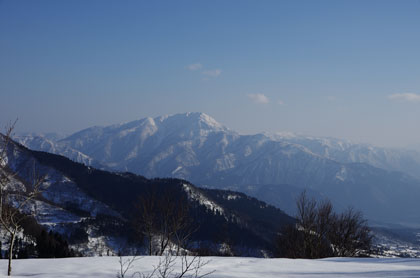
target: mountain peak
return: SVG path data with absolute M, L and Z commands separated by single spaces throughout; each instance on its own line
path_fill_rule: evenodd
M 189 116 L 195 118 L 193 117 L 197 117 L 199 120 L 199 121 L 204 123 L 211 127 L 218 128 L 224 128 L 223 125 L 216 121 L 215 119 L 208 115 L 204 113 L 200 112 L 196 112 L 192 113 L 186 113 L 187 118 Z
M 203 129 L 227 130 L 229 130 L 227 128 L 218 122 L 213 118 L 207 114 L 200 112 L 188 112 L 186 113 L 182 113 L 170 115 L 167 115 L 155 118 L 155 121 L 160 122 L 167 122 L 176 121 L 183 122 L 189 125 L 193 124 L 198 126 Z

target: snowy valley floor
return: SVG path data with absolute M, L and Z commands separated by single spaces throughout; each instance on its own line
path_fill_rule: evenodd
M 204 257 L 211 262 L 203 268 L 204 272 L 213 270 L 217 271 L 206 277 L 221 278 L 228 278 L 232 277 L 243 278 L 249 278 L 310 277 L 405 277 L 420 277 L 420 259 L 402 259 L 398 258 L 382 259 L 375 259 L 333 258 L 317 260 L 266 259 L 252 258 L 210 257 Z M 118 257 L 90 257 L 86 258 L 42 259 L 14 260 L 13 265 L 13 277 L 28 277 L 57 278 L 64 277 L 85 278 L 89 277 L 102 278 L 115 278 L 119 268 Z M 134 270 L 139 271 L 149 271 L 158 261 L 159 257 L 144 257 L 136 262 Z M 7 260 L 0 260 L 0 277 L 5 277 Z M 132 271 L 125 276 L 131 277 Z

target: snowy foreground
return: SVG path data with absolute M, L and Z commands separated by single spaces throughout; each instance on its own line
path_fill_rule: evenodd
M 236 277 L 241 278 L 262 277 L 266 278 L 291 277 L 405 277 L 420 277 L 420 259 L 375 259 L 333 258 L 317 260 L 268 259 L 252 258 L 212 257 L 204 257 L 211 262 L 203 268 L 204 272 L 216 271 L 207 277 L 220 278 Z M 118 257 L 90 257 L 86 258 L 42 259 L 15 260 L 13 266 L 13 277 L 37 277 L 48 278 L 71 277 L 80 278 L 95 277 L 100 278 L 115 277 L 119 268 Z M 145 272 L 151 270 L 153 265 L 158 263 L 159 257 L 144 257 L 135 263 L 135 270 Z M 6 274 L 7 260 L 0 260 L 0 277 Z M 130 277 L 133 272 L 129 272 L 125 277 Z

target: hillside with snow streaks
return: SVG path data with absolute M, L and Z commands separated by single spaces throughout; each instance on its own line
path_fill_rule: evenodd
M 190 199 L 196 201 L 200 204 L 204 206 L 211 211 L 220 213 L 222 216 L 224 213 L 224 209 L 219 205 L 213 201 L 203 194 L 197 189 L 188 184 L 183 184 L 183 188 L 187 194 Z
M 42 190 L 40 196 L 24 206 L 22 212 L 34 215 L 37 222 L 49 230 L 61 233 L 67 236 L 77 229 L 88 229 L 86 222 L 90 222 L 90 229 L 97 225 L 96 220 L 96 215 L 105 215 L 117 219 L 121 219 L 121 215 L 102 202 L 94 199 L 80 189 L 78 185 L 68 177 L 59 171 L 41 163 L 33 156 L 33 152 L 13 142 L 8 145 L 8 149 L 6 158 L 8 169 L 13 173 L 17 173 L 12 178 L 9 184 L 13 187 L 25 190 L 30 185 L 34 178 L 43 177 Z M 95 246 L 95 250 L 84 244 L 81 248 L 80 244 L 77 249 L 83 254 L 99 254 L 100 250 Z M 88 236 L 89 241 L 94 241 L 98 239 L 100 235 L 92 231 Z M 108 249 L 114 250 L 109 247 L 105 241 L 103 245 L 103 253 Z M 11 201 L 13 204 L 13 194 L 11 194 Z
M 91 198 L 76 185 L 72 180 L 55 169 L 44 165 L 34 158 L 30 151 L 12 143 L 9 147 L 7 154 L 8 167 L 14 172 L 18 174 L 18 181 L 24 186 L 31 183 L 31 181 L 34 177 L 34 172 L 37 177 L 44 177 L 42 196 L 45 200 L 54 204 L 73 206 L 92 214 L 94 216 L 98 214 L 105 214 L 113 216 L 118 216 L 118 214 L 103 204 Z

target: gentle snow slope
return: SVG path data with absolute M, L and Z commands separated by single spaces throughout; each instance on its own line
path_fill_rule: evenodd
M 414 277 L 420 277 L 420 260 L 416 259 L 364 259 L 334 258 L 319 260 L 266 259 L 248 258 L 205 257 L 211 262 L 202 270 L 207 271 L 216 270 L 216 272 L 206 277 L 221 278 L 229 278 L 234 277 L 251 278 L 305 277 Z M 100 278 L 115 277 L 119 266 L 117 257 L 92 257 L 88 258 L 44 259 L 15 260 L 13 266 L 13 277 L 36 277 L 49 278 L 70 277 L 78 278 L 95 277 Z M 136 262 L 134 270 L 139 271 L 151 271 L 152 265 L 156 265 L 159 257 L 145 257 Z M 0 275 L 6 272 L 7 260 L 0 260 Z M 126 277 L 132 277 L 130 272 Z

